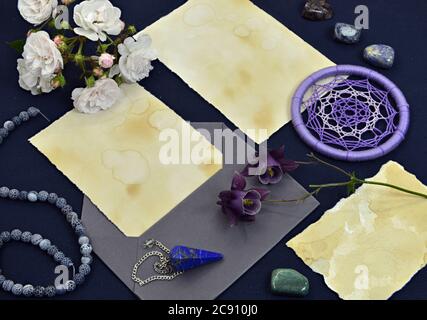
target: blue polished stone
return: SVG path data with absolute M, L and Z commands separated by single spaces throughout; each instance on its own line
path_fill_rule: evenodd
M 219 253 L 207 251 L 206 250 L 190 248 L 185 246 L 176 246 L 171 250 L 170 257 L 170 263 L 175 271 L 186 271 L 207 264 L 218 261 L 223 259 L 223 255 Z
M 364 59 L 374 66 L 387 69 L 392 67 L 394 63 L 395 57 L 395 52 L 393 48 L 389 46 L 380 44 L 375 44 L 377 45 L 372 45 L 365 48 L 364 53 Z

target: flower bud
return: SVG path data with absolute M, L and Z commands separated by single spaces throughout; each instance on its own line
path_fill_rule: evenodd
M 63 43 L 64 45 L 64 36 L 62 35 L 59 35 L 55 36 L 53 40 L 56 46 L 58 47 L 62 45 Z
M 128 25 L 128 32 L 132 35 L 137 33 L 137 30 L 135 26 L 134 25 L 130 25 L 129 27 Z
M 113 66 L 115 58 L 113 55 L 107 53 L 103 53 L 99 58 L 99 64 L 102 68 L 107 69 L 111 68 Z
M 92 70 L 94 71 L 92 71 L 94 76 L 98 78 L 100 78 L 104 75 L 104 71 L 99 67 L 97 67 Z

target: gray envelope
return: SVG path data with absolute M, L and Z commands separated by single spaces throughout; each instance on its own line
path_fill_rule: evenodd
M 95 252 L 126 285 L 141 299 L 160 300 L 185 300 L 214 299 L 225 290 L 292 230 L 300 222 L 318 206 L 318 202 L 312 197 L 300 203 L 289 203 L 281 205 L 265 203 L 255 222 L 242 222 L 232 228 L 216 202 L 219 192 L 230 188 L 233 173 L 242 169 L 244 165 L 224 165 L 224 168 L 210 179 L 140 237 L 136 238 L 126 237 L 85 196 L 82 213 L 82 219 L 93 242 Z M 189 271 L 171 281 L 157 281 L 141 287 L 131 280 L 131 271 L 136 261 L 148 251 L 144 247 L 144 242 L 151 238 L 161 241 L 170 248 L 177 245 L 183 245 L 223 253 L 224 260 Z M 269 186 L 272 199 L 297 199 L 306 195 L 307 191 L 287 174 L 279 185 Z M 144 278 L 153 274 L 153 263 L 156 258 L 151 258 L 141 266 L 138 276 Z M 211 132 L 217 128 L 225 128 L 222 124 L 200 124 L 194 127 L 207 129 Z M 249 178 L 247 184 L 260 187 L 255 178 Z

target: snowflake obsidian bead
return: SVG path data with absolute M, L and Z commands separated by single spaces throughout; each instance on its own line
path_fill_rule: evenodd
M 31 297 L 33 295 L 34 291 L 34 287 L 31 285 L 25 285 L 22 290 L 22 294 L 26 297 Z
M 17 295 L 15 296 L 20 296 L 22 293 L 23 289 L 23 285 L 21 284 L 14 284 L 11 290 L 12 294 Z
M 34 289 L 33 295 L 36 297 L 43 297 L 45 293 L 45 288 L 41 286 L 36 286 Z
M 9 135 L 8 130 L 4 128 L 0 128 L 0 137 L 4 138 L 3 139 L 7 137 Z
M 5 280 L 6 282 L 6 280 L 5 276 L 1 275 L 0 276 L 0 285 L 1 287 L 4 282 Z
M 51 204 L 55 204 L 58 198 L 58 195 L 55 193 L 50 193 L 48 197 L 48 202 Z
M 33 191 L 32 191 L 28 193 L 27 197 L 28 201 L 33 202 L 37 202 L 38 198 L 38 196 L 37 192 Z
M 65 205 L 61 210 L 62 213 L 66 215 L 67 214 L 73 211 L 73 208 L 69 205 Z
M 47 253 L 52 256 L 53 256 L 58 252 L 58 248 L 54 245 L 52 245 L 48 248 Z
M 17 200 L 19 198 L 19 194 L 20 194 L 18 190 L 16 189 L 11 189 L 9 192 L 9 198 L 12 200 Z
M 79 273 L 80 273 L 84 276 L 85 276 L 89 275 L 91 271 L 91 267 L 87 264 L 81 264 L 79 267 Z
M 85 278 L 85 276 L 79 273 L 78 273 L 74 275 L 73 281 L 77 284 L 75 285 L 80 285 L 84 282 Z
M 31 238 L 31 243 L 34 245 L 39 245 L 39 244 L 43 239 L 41 235 L 39 234 L 33 234 Z
M 92 250 L 92 246 L 89 244 L 83 244 L 80 249 L 80 251 L 83 256 L 87 256 L 91 254 L 93 249 Z
M 42 191 L 38 192 L 38 201 L 44 202 L 47 201 L 49 194 L 49 193 L 45 191 Z
M 5 129 L 9 131 L 9 132 L 14 130 L 15 129 L 15 125 L 13 121 L 8 120 L 8 121 L 5 122 L 3 126 L 4 128 Z
M 11 239 L 15 240 L 16 241 L 20 241 L 21 239 L 22 231 L 18 229 L 14 229 L 13 231 L 12 229 L 11 235 Z
M 28 121 L 30 117 L 28 113 L 29 112 L 23 111 L 19 113 L 19 118 L 24 122 Z
M 5 231 L 1 233 L 0 234 L 0 239 L 5 243 L 9 242 L 11 237 L 10 233 L 11 232 Z
M 7 198 L 9 195 L 9 188 L 5 187 L 1 187 L 0 190 L 0 197 L 3 198 Z
M 15 126 L 19 126 L 22 122 L 22 120 L 18 117 L 20 116 L 14 116 L 12 119 L 13 123 L 14 121 Z
M 31 117 L 36 117 L 40 112 L 41 111 L 37 108 L 33 107 L 29 107 L 27 111 L 28 115 Z
M 84 226 L 80 223 L 76 225 L 74 229 L 75 229 L 75 233 L 80 236 L 86 235 L 85 234 L 85 230 Z
M 63 252 L 59 251 L 55 253 L 54 256 L 54 260 L 59 263 L 61 262 L 61 260 L 65 258 L 65 256 Z
M 23 200 L 21 201 L 27 200 L 28 196 L 28 192 L 26 191 L 20 191 L 19 198 L 19 200 Z
M 40 249 L 44 251 L 47 251 L 48 249 L 51 245 L 51 244 L 50 240 L 46 239 L 43 239 L 39 244 Z
M 62 260 L 61 258 L 60 264 L 65 266 L 67 267 L 71 267 L 73 264 L 72 260 L 70 258 L 66 257 L 65 256 Z
M 67 292 L 69 292 L 74 291 L 76 287 L 76 283 L 72 280 L 70 280 L 65 283 L 65 288 Z
M 21 237 L 21 241 L 25 243 L 29 243 L 31 240 L 32 234 L 30 232 L 26 231 L 22 233 Z
M 78 241 L 80 245 L 87 244 L 89 244 L 90 241 L 88 237 L 86 236 L 81 236 Z
M 56 288 L 53 286 L 49 286 L 45 288 L 45 296 L 48 297 L 52 298 L 53 297 L 56 295 Z
M 11 291 L 13 286 L 14 286 L 14 282 L 11 280 L 5 280 L 2 285 L 3 290 L 7 292 L 10 292 Z
M 92 256 L 90 255 L 85 256 L 81 257 L 81 263 L 84 264 L 91 264 L 93 260 Z
M 60 209 L 61 209 L 65 206 L 67 205 L 66 199 L 64 198 L 58 198 L 56 202 L 56 206 Z

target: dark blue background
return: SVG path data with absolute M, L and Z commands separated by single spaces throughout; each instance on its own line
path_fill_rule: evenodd
M 337 163 L 346 169 L 357 171 L 361 177 L 371 176 L 377 172 L 382 164 L 391 159 L 398 161 L 427 184 L 426 158 L 427 82 L 426 34 L 427 28 L 427 0 L 364 0 L 330 1 L 335 9 L 335 19 L 324 22 L 310 22 L 299 17 L 304 0 L 256 0 L 255 3 L 338 64 L 356 64 L 365 65 L 361 57 L 364 46 L 374 43 L 384 43 L 393 46 L 397 52 L 396 63 L 392 70 L 382 72 L 399 85 L 411 105 L 412 117 L 411 128 L 406 140 L 396 151 L 381 159 L 361 164 Z M 16 67 L 17 54 L 6 46 L 5 42 L 24 37 L 30 27 L 20 16 L 16 8 L 17 1 L 1 0 L 0 9 L 0 100 L 0 122 L 10 118 L 31 105 L 38 107 L 52 120 L 57 119 L 71 108 L 70 91 L 79 84 L 73 68 L 68 73 L 69 86 L 50 94 L 35 97 L 19 88 Z M 0 184 L 26 190 L 46 190 L 59 193 L 68 199 L 78 212 L 81 208 L 83 194 L 43 156 L 28 143 L 27 139 L 48 125 L 40 116 L 21 127 L 0 148 Z M 318 219 L 324 211 L 334 206 L 339 199 L 345 195 L 345 190 L 329 190 L 318 196 L 321 206 L 288 235 L 268 254 L 219 297 L 223 299 L 277 299 L 269 291 L 269 280 L 271 269 L 282 267 L 295 268 L 309 277 L 311 284 L 311 291 L 307 299 L 338 299 L 337 295 L 326 287 L 321 276 L 312 272 L 284 243 Z M 0 200 L 0 230 L 9 230 L 17 227 L 40 233 L 47 237 L 75 259 L 78 257 L 78 249 L 71 230 L 54 208 L 44 204 L 33 205 Z M 159 62 L 155 62 L 153 74 L 141 84 L 187 120 L 201 122 L 224 122 L 234 129 L 232 124 L 180 79 Z M 45 285 L 53 281 L 53 261 L 36 249 L 22 244 L 10 244 L 0 251 L 0 265 L 6 274 L 17 281 Z M 133 295 L 100 260 L 96 258 L 92 273 L 85 285 L 75 292 L 65 297 L 71 299 L 136 299 Z M 184 0 L 112 0 L 114 4 L 122 8 L 124 20 L 135 25 L 140 30 L 185 2 Z M 337 43 L 331 38 L 334 22 L 354 22 L 354 6 L 365 3 L 370 8 L 370 30 L 364 32 L 361 43 L 350 46 Z M 270 146 L 286 145 L 289 157 L 303 159 L 308 150 L 296 135 L 291 126 L 287 125 L 271 138 Z M 421 270 L 405 288 L 394 295 L 394 299 L 427 299 L 427 270 Z M 314 167 L 306 167 L 298 170 L 293 176 L 305 186 L 311 183 L 336 181 L 341 178 L 333 172 Z M 0 299 L 14 298 L 0 291 Z

